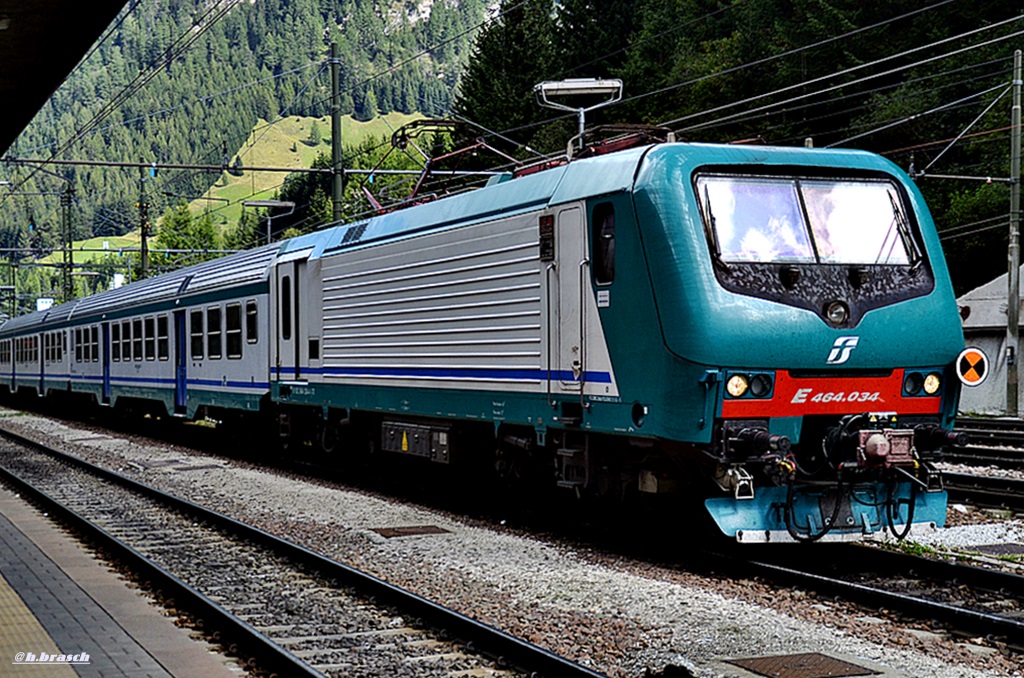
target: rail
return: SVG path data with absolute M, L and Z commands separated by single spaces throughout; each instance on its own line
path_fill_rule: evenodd
M 600 674 L 558 655 L 394 585 L 270 533 L 189 501 L 143 484 L 112 471 L 96 466 L 21 435 L 0 429 L 0 435 L 156 501 L 270 550 L 292 562 L 299 563 L 385 605 L 390 605 L 462 640 L 477 651 L 536 676 L 596 677 Z M 257 658 L 265 669 L 285 675 L 320 675 L 310 667 L 211 600 L 155 565 L 143 556 L 52 498 L 0 468 L 0 476 L 75 528 L 117 554 L 161 588 L 172 592 L 179 605 L 184 601 L 191 607 L 229 630 L 230 640 Z

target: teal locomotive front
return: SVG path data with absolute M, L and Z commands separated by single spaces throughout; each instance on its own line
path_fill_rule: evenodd
M 743 542 L 855 538 L 874 533 L 905 536 L 914 524 L 927 527 L 944 524 L 947 499 L 934 463 L 944 446 L 959 442 L 951 430 L 960 390 L 952 366 L 964 343 L 955 300 L 932 219 L 918 190 L 906 174 L 884 159 L 864 152 L 747 147 L 667 145 L 653 148 L 644 159 L 633 193 L 660 336 L 646 335 L 643 367 L 634 373 L 646 383 L 631 384 L 619 368 L 622 392 L 646 391 L 644 434 L 681 443 L 670 456 L 695 464 L 713 480 L 714 491 L 705 504 L 721 531 Z

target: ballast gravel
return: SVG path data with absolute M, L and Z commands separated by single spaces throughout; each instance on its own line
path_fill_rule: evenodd
M 267 529 L 528 640 L 609 676 L 673 675 L 665 667 L 681 667 L 700 677 L 754 675 L 728 663 L 728 659 L 818 652 L 891 676 L 1024 676 L 1019 655 L 1005 655 L 982 639 L 967 642 L 950 639 L 925 624 L 895 620 L 885 611 L 867 610 L 793 589 L 776 589 L 767 582 L 701 576 L 538 538 L 324 482 L 302 479 L 223 458 L 121 435 L 90 433 L 55 420 L 0 409 L 2 426 L 54 444 L 147 483 L 214 508 Z M 986 530 L 982 538 L 1021 539 L 1020 525 L 996 527 L 982 523 L 939 532 L 967 544 L 970 529 Z M 446 533 L 390 538 L 379 535 L 372 528 L 437 525 Z

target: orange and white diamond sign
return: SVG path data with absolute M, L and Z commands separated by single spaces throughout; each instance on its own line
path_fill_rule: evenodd
M 985 380 L 988 374 L 988 359 L 985 353 L 981 349 L 974 347 L 969 347 L 960 353 L 956 362 L 957 373 L 960 380 L 965 386 L 978 386 Z

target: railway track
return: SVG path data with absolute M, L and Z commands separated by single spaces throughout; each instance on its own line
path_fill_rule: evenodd
M 202 623 L 208 633 L 217 633 L 225 647 L 255 663 L 264 672 L 292 676 L 307 675 L 582 676 L 599 675 L 562 657 L 257 528 L 13 434 L 0 432 L 7 440 L 0 447 L 0 478 L 120 561 Z
M 972 467 L 984 467 L 1014 471 L 1024 469 L 1024 420 L 1014 419 L 976 418 L 964 417 L 957 420 L 956 430 L 967 434 L 969 442 L 965 447 L 948 449 L 942 458 L 945 462 Z M 952 499 L 972 503 L 979 506 L 1009 509 L 1017 511 L 1024 510 L 1024 479 L 994 472 L 981 471 L 966 473 L 953 469 L 943 471 L 944 484 Z
M 829 596 L 838 596 L 860 605 L 897 612 L 907 616 L 934 622 L 950 634 L 968 637 L 985 637 L 1012 651 L 1024 653 L 1024 576 L 980 567 L 858 545 L 817 545 L 817 557 L 810 559 L 805 554 L 779 550 L 771 553 L 768 558 L 744 559 L 737 567 L 748 573 L 787 585 L 803 587 Z
M 946 461 L 976 466 L 992 466 L 1008 469 L 1024 469 L 1024 421 L 1015 419 L 1007 419 L 969 418 L 965 417 L 957 420 L 956 430 L 968 434 L 969 443 L 961 448 L 949 448 L 943 456 Z
M 972 474 L 944 472 L 942 475 L 944 486 L 952 500 L 966 501 L 981 506 L 1024 511 L 1024 479 Z

